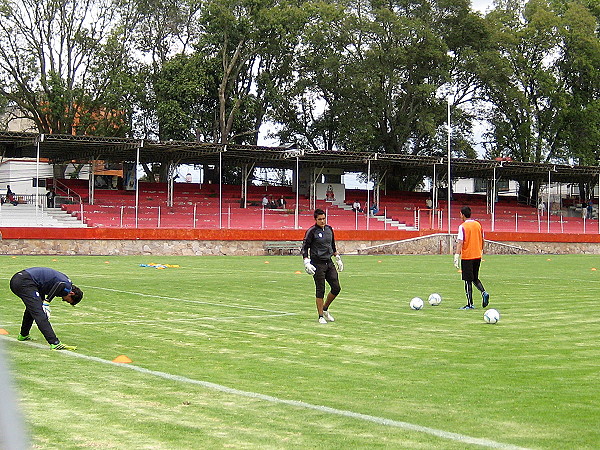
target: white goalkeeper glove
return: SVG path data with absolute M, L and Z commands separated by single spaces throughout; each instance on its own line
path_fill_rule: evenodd
M 341 255 L 337 255 L 335 256 L 336 260 L 337 270 L 340 272 L 342 272 L 344 268 L 343 261 L 342 263 Z
M 50 305 L 48 302 L 44 301 L 42 307 L 48 319 L 50 319 L 51 315 L 51 312 Z
M 454 255 L 454 266 L 458 269 L 460 269 L 460 253 L 459 255 L 458 253 Z
M 315 266 L 311 264 L 311 262 L 310 258 L 304 258 L 304 264 L 306 273 L 310 275 L 314 275 L 316 271 L 316 267 Z

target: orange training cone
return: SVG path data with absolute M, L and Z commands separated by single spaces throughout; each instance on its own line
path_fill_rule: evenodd
M 9 333 L 8 331 L 2 328 L 0 328 L 0 335 L 8 335 Z
M 114 359 L 113 362 L 118 363 L 131 363 L 132 361 L 130 358 L 124 355 L 120 355 Z

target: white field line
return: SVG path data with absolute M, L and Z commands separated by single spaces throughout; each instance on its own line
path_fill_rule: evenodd
M 483 438 L 477 438 L 461 434 L 418 425 L 406 422 L 393 420 L 375 416 L 308 403 L 302 401 L 282 399 L 277 397 L 248 391 L 239 390 L 207 381 L 197 380 L 181 376 L 148 369 L 130 364 L 124 364 L 86 355 L 68 351 L 59 351 L 62 355 L 120 367 L 120 368 L 133 370 L 144 374 L 176 382 L 196 385 L 213 390 L 236 396 L 244 397 L 300 408 L 314 410 L 327 414 L 348 417 L 354 419 L 370 422 L 380 425 L 428 434 L 444 439 L 491 448 L 524 450 L 524 448 Z M 48 351 L 48 346 L 30 342 L 20 342 L 19 344 L 31 345 Z M 15 343 L 14 339 L 0 334 L 0 338 Z

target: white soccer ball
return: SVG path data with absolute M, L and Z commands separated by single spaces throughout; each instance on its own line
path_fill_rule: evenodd
M 410 308 L 414 310 L 419 310 L 423 308 L 424 303 L 422 299 L 418 297 L 414 297 L 410 302 Z
M 428 301 L 431 306 L 437 306 L 441 303 L 442 299 L 440 295 L 436 293 L 434 293 L 429 296 Z
M 489 324 L 493 324 L 497 323 L 500 319 L 500 315 L 498 311 L 495 309 L 488 309 L 484 314 L 484 321 Z

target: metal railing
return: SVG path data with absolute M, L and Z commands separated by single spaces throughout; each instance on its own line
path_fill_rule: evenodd
M 81 196 L 76 192 L 71 189 L 66 185 L 60 181 L 56 179 L 53 179 L 53 185 L 55 188 L 55 192 L 57 186 L 61 191 L 65 193 L 67 195 L 59 195 L 57 192 L 57 196 L 62 197 L 64 197 L 72 199 L 77 203 L 83 203 Z

